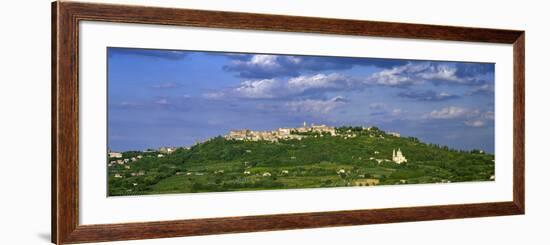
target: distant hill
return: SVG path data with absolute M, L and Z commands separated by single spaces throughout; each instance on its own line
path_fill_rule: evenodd
M 159 152 L 124 152 L 121 159 L 109 158 L 109 195 L 127 195 L 252 190 L 302 188 L 429 183 L 440 183 L 474 181 L 488 181 L 494 178 L 494 155 L 485 153 L 479 150 L 465 151 L 454 150 L 444 146 L 423 143 L 413 137 L 400 137 L 394 133 L 387 133 L 376 128 L 348 127 L 335 128 L 337 134 L 330 134 L 323 132 L 292 132 L 303 137 L 273 141 L 261 140 L 237 140 L 219 136 L 189 148 L 177 148 L 172 154 L 163 154 Z M 400 164 L 393 161 L 392 156 L 399 148 L 407 161 Z

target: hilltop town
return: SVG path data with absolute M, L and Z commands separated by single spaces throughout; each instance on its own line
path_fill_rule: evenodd
M 341 136 L 346 138 L 351 137 L 356 137 L 357 135 L 350 130 L 339 133 L 336 128 L 322 124 L 323 125 L 315 125 L 313 122 L 309 128 L 305 121 L 301 127 L 291 128 L 279 128 L 275 130 L 267 131 L 256 131 L 247 129 L 233 130 L 223 137 L 229 140 L 238 140 L 261 141 L 277 142 L 280 140 L 294 139 L 299 140 L 309 136 L 317 137 L 330 136 Z M 400 133 L 390 132 L 388 134 L 396 137 L 400 137 Z M 370 131 L 373 127 L 361 127 L 363 130 Z
M 334 127 L 325 125 L 308 124 L 304 122 L 300 127 L 289 127 L 263 131 L 245 129 L 231 130 L 225 135 L 214 137 L 187 147 L 163 147 L 142 151 L 108 152 L 109 195 L 129 195 L 175 193 L 278 189 L 350 186 L 359 186 L 476 181 L 494 181 L 494 155 L 478 150 L 464 151 L 434 144 L 424 143 L 414 137 L 402 137 L 399 133 L 383 131 L 375 127 L 349 126 Z
M 278 142 L 281 140 L 301 140 L 307 137 L 343 137 L 343 139 L 349 139 L 357 137 L 357 130 L 348 129 L 339 131 L 336 127 L 332 127 L 325 125 L 315 125 L 313 122 L 309 127 L 305 121 L 302 127 L 290 128 L 280 128 L 270 131 L 256 131 L 247 129 L 237 130 L 231 130 L 228 134 L 223 137 L 227 140 L 246 141 L 255 141 Z M 108 168 L 117 165 L 123 166 L 125 170 L 130 170 L 132 164 L 142 159 L 145 157 L 141 154 L 126 158 L 124 158 L 122 152 L 115 152 L 108 150 L 108 158 L 109 156 Z M 369 160 L 375 161 L 379 164 L 386 162 L 393 162 L 398 164 L 402 164 L 408 161 L 400 149 L 393 149 L 391 159 L 385 158 L 370 157 Z M 174 153 L 179 148 L 163 146 L 154 151 L 150 150 L 143 151 L 146 157 L 153 158 L 163 158 L 168 154 Z M 129 176 L 144 176 L 146 172 L 142 170 L 137 172 L 131 171 Z M 400 138 L 400 134 L 395 132 L 388 132 L 387 135 Z M 371 127 L 361 127 L 361 131 L 376 131 Z M 125 178 L 121 173 L 115 173 L 114 178 Z M 374 151 L 373 155 L 379 155 L 380 151 Z M 264 176 L 271 176 L 271 173 L 266 172 Z M 369 134 L 369 137 L 375 137 L 375 134 Z M 385 138 L 381 134 L 376 137 Z M 208 139 L 207 142 L 213 139 Z
M 336 128 L 323 125 L 316 125 L 312 123 L 310 127 L 307 126 L 306 122 L 304 122 L 302 127 L 292 128 L 279 128 L 275 130 L 269 131 L 255 131 L 247 129 L 235 130 L 231 130 L 228 135 L 224 136 L 226 139 L 235 140 L 243 140 L 258 141 L 262 140 L 267 141 L 276 142 L 282 139 L 295 139 L 300 140 L 305 137 L 306 137 L 305 133 L 317 133 L 320 135 L 325 135 L 336 136 Z
M 279 128 L 275 130 L 267 131 L 256 131 L 247 129 L 235 130 L 231 130 L 224 138 L 228 140 L 249 141 L 260 141 L 277 142 L 280 140 L 301 140 L 306 137 L 321 137 L 325 136 L 334 137 L 342 137 L 345 139 L 357 137 L 357 134 L 350 129 L 340 132 L 336 128 L 322 124 L 323 125 L 315 125 L 313 122 L 309 128 L 305 121 L 301 127 L 291 128 Z M 398 164 L 406 163 L 408 161 L 399 148 L 396 150 L 394 149 L 390 160 Z M 381 159 L 370 157 L 370 160 L 376 160 L 379 164 L 384 161 L 391 161 L 388 159 Z M 400 137 L 400 134 L 396 132 L 388 132 L 385 134 L 395 137 Z M 371 131 L 374 127 L 360 127 L 364 131 Z M 378 154 L 378 150 L 373 153 Z M 374 135 L 369 135 L 370 137 L 374 137 Z

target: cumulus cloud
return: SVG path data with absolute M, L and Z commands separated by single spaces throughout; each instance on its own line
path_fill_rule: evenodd
M 233 92 L 240 97 L 246 98 L 265 99 L 273 98 L 277 97 L 282 94 L 284 89 L 284 85 L 279 81 L 272 79 L 264 79 L 260 80 L 250 80 L 242 82 L 239 87 L 235 88 Z
M 454 106 L 449 106 L 451 107 L 446 107 L 439 110 L 434 110 L 430 112 L 427 116 L 427 117 L 435 119 L 450 119 L 463 117 L 467 116 L 469 112 L 471 111 L 465 108 Z
M 327 100 L 318 100 L 310 99 L 295 101 L 290 101 L 285 104 L 288 109 L 292 111 L 300 112 L 313 113 L 321 113 L 325 114 L 330 112 L 336 108 L 346 103 L 346 101 L 342 96 L 337 96 Z
M 486 125 L 490 121 L 494 120 L 494 111 L 487 111 L 483 112 L 479 110 L 475 109 L 471 109 L 455 106 L 449 106 L 451 107 L 446 107 L 439 110 L 434 110 L 424 116 L 425 118 L 432 119 L 454 119 L 461 120 L 466 125 L 472 127 L 482 127 Z
M 494 94 L 494 85 L 486 84 L 484 84 L 473 89 L 466 94 L 471 95 L 489 95 Z
M 206 98 L 212 99 L 231 98 L 264 99 L 274 99 L 294 97 L 294 96 L 309 95 L 312 97 L 321 97 L 326 92 L 330 92 L 346 90 L 358 88 L 365 86 L 362 81 L 335 73 L 330 74 L 319 74 L 304 76 L 299 76 L 288 79 L 267 79 L 247 80 L 242 82 L 236 87 L 214 92 L 210 92 L 203 95 Z
M 401 92 L 397 95 L 405 98 L 414 99 L 420 101 L 445 101 L 447 100 L 459 98 L 459 96 L 457 95 L 450 94 L 446 92 L 436 92 L 432 90 L 428 90 L 424 91 L 411 91 Z
M 390 69 L 385 69 L 375 73 L 369 78 L 369 83 L 388 86 L 401 87 L 422 84 L 429 82 L 437 85 L 441 84 L 464 85 L 478 85 L 486 83 L 480 76 L 482 74 L 478 74 L 471 72 L 460 71 L 456 64 L 442 62 L 410 62 L 405 65 L 394 67 Z
M 269 68 L 280 67 L 279 63 L 277 61 L 278 56 L 272 55 L 255 55 L 253 56 L 252 56 L 251 60 L 246 62 L 245 63 L 258 66 L 259 67 Z
M 476 127 L 481 127 L 485 126 L 486 122 L 482 120 L 476 119 L 472 120 L 467 120 L 464 122 L 467 126 Z
M 238 76 L 246 78 L 266 79 L 281 76 L 295 76 L 299 74 L 295 69 L 289 69 L 289 64 L 295 63 L 298 61 L 292 56 L 266 55 L 252 55 L 247 59 L 233 59 L 228 65 L 224 66 L 224 70 L 232 72 L 237 72 Z
M 457 71 L 456 67 L 453 67 L 445 65 L 434 65 L 431 63 L 427 63 L 424 68 L 423 66 L 416 75 L 421 78 L 425 79 L 426 80 L 440 80 L 445 81 L 456 82 L 460 83 L 461 79 L 457 77 Z
M 225 66 L 229 70 L 239 70 L 239 72 L 260 72 L 264 75 L 240 74 L 244 77 L 272 77 L 270 78 L 252 79 L 244 81 L 235 88 L 223 91 L 226 97 L 265 99 L 281 98 L 298 95 L 321 95 L 327 92 L 362 89 L 369 86 L 407 87 L 413 85 L 420 85 L 430 81 L 435 84 L 448 83 L 446 84 L 474 85 L 481 86 L 480 89 L 487 89 L 481 85 L 485 82 L 476 76 L 462 76 L 471 74 L 472 72 L 461 71 L 454 63 L 442 62 L 409 62 L 403 65 L 395 66 L 381 70 L 365 77 L 354 77 L 337 73 L 320 73 L 304 75 L 297 75 L 297 69 L 289 69 L 289 67 L 300 65 L 313 71 L 320 66 L 302 65 L 310 60 L 318 57 L 266 55 L 252 55 L 247 59 L 232 59 L 232 66 Z M 421 92 L 402 92 L 398 96 L 424 101 L 442 101 L 457 98 L 459 96 L 444 92 L 425 91 Z M 275 72 L 280 75 L 284 73 L 289 78 L 283 77 L 272 78 Z M 330 61 L 323 66 L 330 66 Z M 204 95 L 208 98 L 212 96 Z M 251 69 L 244 69 L 246 67 Z
M 416 61 L 412 62 L 403 60 L 389 59 L 343 57 L 303 56 L 287 55 L 270 55 L 260 54 L 256 55 L 236 54 L 225 54 L 232 62 L 223 67 L 226 71 L 235 72 L 239 77 L 257 79 L 270 79 L 280 77 L 300 76 L 307 72 L 332 71 L 352 69 L 355 66 L 368 66 L 380 68 L 383 70 L 373 74 L 369 80 L 371 83 L 388 86 L 405 86 L 422 83 L 429 81 L 436 84 L 445 83 L 468 85 L 478 85 L 486 83 L 481 77 L 488 73 L 494 72 L 494 64 L 486 63 L 451 62 L 430 62 Z
M 375 84 L 389 86 L 406 86 L 422 82 L 415 79 L 411 74 L 419 70 L 420 66 L 413 65 L 409 63 L 406 65 L 380 71 L 373 74 L 369 77 L 369 82 Z
M 405 62 L 401 60 L 378 59 L 370 58 L 336 57 L 308 56 L 280 55 L 267 55 L 263 54 L 255 55 L 231 55 L 227 54 L 226 57 L 232 61 L 224 67 L 224 70 L 236 73 L 238 77 L 258 79 L 269 79 L 279 77 L 298 76 L 305 72 L 314 72 L 332 70 L 345 70 L 350 69 L 354 66 L 371 66 L 384 68 L 388 68 L 404 64 Z
M 319 74 L 308 76 L 301 76 L 290 79 L 287 83 L 287 86 L 290 91 L 294 91 L 300 93 L 310 90 L 321 89 L 334 89 L 338 90 L 352 87 L 355 85 L 352 79 L 344 76 L 340 74 L 333 73 L 328 75 L 324 74 Z

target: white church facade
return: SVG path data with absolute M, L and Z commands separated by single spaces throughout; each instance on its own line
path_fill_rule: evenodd
M 399 148 L 396 152 L 394 148 L 392 155 L 392 159 L 394 162 L 398 164 L 405 163 L 407 162 L 407 160 Z

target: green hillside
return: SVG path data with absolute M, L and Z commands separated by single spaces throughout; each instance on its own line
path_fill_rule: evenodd
M 328 187 L 456 182 L 473 181 L 490 181 L 494 175 L 494 155 L 477 150 L 467 151 L 459 151 L 443 146 L 423 143 L 412 137 L 406 138 L 393 136 L 375 128 L 368 130 L 358 127 L 337 127 L 338 136 L 316 133 L 301 133 L 308 136 L 300 140 L 281 140 L 277 142 L 228 140 L 222 137 L 217 137 L 189 148 L 179 148 L 173 153 L 159 156 L 160 152 L 123 152 L 123 158 L 136 160 L 121 164 L 110 164 L 109 169 L 109 196 L 173 193 L 208 192 L 276 189 Z M 398 164 L 392 161 L 392 152 L 400 148 L 407 159 L 406 163 Z M 113 158 L 109 162 L 118 160 Z

